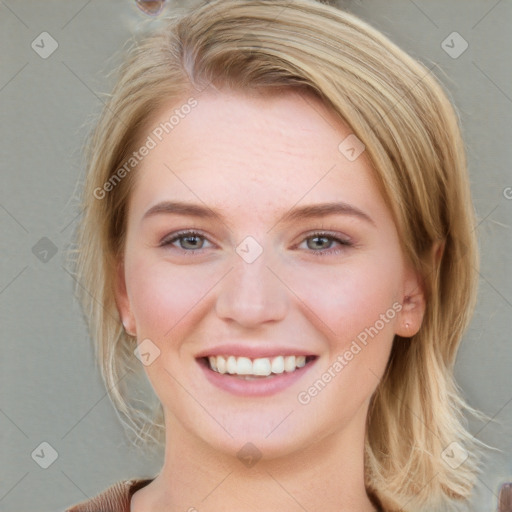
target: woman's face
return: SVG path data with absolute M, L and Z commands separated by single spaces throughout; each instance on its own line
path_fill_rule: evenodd
M 197 105 L 182 110 L 176 103 L 160 111 L 143 140 L 149 149 L 139 164 L 129 206 L 124 266 L 120 266 L 117 301 L 126 329 L 136 334 L 144 367 L 165 411 L 167 428 L 175 436 L 233 454 L 249 441 L 267 458 L 293 453 L 334 434 L 351 438 L 363 435 L 368 403 L 386 367 L 394 335 L 412 336 L 421 324 L 423 305 L 415 273 L 406 265 L 393 219 L 374 181 L 362 144 L 317 98 L 292 92 L 271 96 L 249 96 L 241 93 L 207 91 L 196 97 Z M 177 108 L 180 113 L 169 130 L 169 120 Z

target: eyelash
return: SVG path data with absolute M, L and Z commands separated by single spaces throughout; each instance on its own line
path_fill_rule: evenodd
M 207 239 L 203 234 L 197 231 L 190 230 L 181 232 L 171 235 L 171 238 L 166 237 L 160 242 L 159 246 L 164 247 L 172 245 L 175 241 L 189 237 L 198 237 L 203 239 Z M 304 240 L 316 238 L 325 238 L 330 241 L 337 242 L 345 248 L 350 247 L 354 245 L 351 241 L 334 236 L 330 233 L 319 231 L 320 232 L 315 232 L 305 238 Z M 315 251 L 315 250 L 308 251 L 318 256 L 335 255 L 343 251 L 343 247 L 335 250 L 329 249 Z M 190 249 L 176 248 L 184 253 L 189 253 L 196 254 L 203 249 Z

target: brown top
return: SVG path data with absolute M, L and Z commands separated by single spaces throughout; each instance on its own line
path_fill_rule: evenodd
M 118 482 L 96 496 L 88 500 L 75 505 L 64 512 L 130 512 L 130 504 L 132 496 L 136 491 L 149 484 L 154 479 L 132 479 Z
M 130 512 L 131 499 L 134 493 L 147 485 L 155 479 L 136 479 L 121 481 L 116 483 L 98 495 L 86 501 L 77 504 L 65 510 L 65 512 Z M 384 512 L 384 509 L 377 505 L 378 512 Z M 379 501 L 372 495 L 369 496 L 373 503 L 374 500 Z

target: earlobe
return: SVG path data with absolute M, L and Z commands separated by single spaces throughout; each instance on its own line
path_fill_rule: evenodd
M 410 269 L 404 284 L 404 291 L 401 303 L 402 307 L 395 332 L 395 334 L 406 338 L 414 336 L 419 330 L 421 326 L 426 306 L 424 287 L 419 273 Z
M 401 315 L 396 333 L 403 337 L 411 337 L 418 333 L 421 326 L 426 308 L 426 298 L 424 282 L 419 272 L 416 271 L 409 265 L 404 285 L 404 293 L 402 303 Z M 443 257 L 445 245 L 445 240 L 441 239 L 433 242 L 429 255 L 430 259 L 429 263 L 432 269 L 438 268 Z
M 131 336 L 136 336 L 135 321 L 131 310 L 130 303 L 127 291 L 125 277 L 124 264 L 122 260 L 117 265 L 115 279 L 115 300 L 118 312 L 125 331 Z
M 426 308 L 426 299 L 425 286 L 423 280 L 419 271 L 415 270 L 410 263 L 407 268 L 403 286 L 402 307 L 395 334 L 406 338 L 414 336 L 419 330 L 421 326 Z M 438 239 L 432 243 L 428 256 L 430 268 L 437 269 L 439 266 L 444 254 L 445 244 L 445 239 Z

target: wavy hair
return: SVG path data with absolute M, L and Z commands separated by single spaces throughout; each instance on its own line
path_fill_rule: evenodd
M 171 101 L 179 104 L 209 86 L 283 93 L 294 88 L 317 96 L 348 125 L 366 147 L 378 185 L 392 213 L 405 254 L 420 273 L 426 291 L 426 310 L 420 331 L 410 339 L 395 338 L 386 371 L 371 400 L 367 421 L 365 448 L 365 481 L 368 493 L 387 511 L 455 510 L 469 500 L 480 466 L 482 442 L 470 435 L 464 410 L 483 420 L 488 418 L 465 402 L 453 372 L 457 350 L 476 302 L 478 258 L 474 216 L 465 153 L 457 112 L 431 69 L 409 56 L 377 30 L 355 16 L 326 4 L 311 0 L 216 0 L 166 19 L 162 27 L 132 46 L 121 68 L 119 78 L 87 143 L 87 173 L 81 201 L 82 216 L 77 235 L 76 287 L 94 342 L 96 357 L 109 395 L 124 424 L 147 446 L 164 443 L 163 411 L 158 400 L 133 402 L 134 379 L 143 370 L 133 354 L 137 341 L 124 331 L 114 299 L 115 267 L 123 252 L 127 205 L 137 168 L 120 170 L 129 161 L 158 109 Z M 468 458 L 457 468 L 445 462 L 444 449 L 467 450 Z M 437 242 L 441 248 L 435 255 L 431 250 Z

